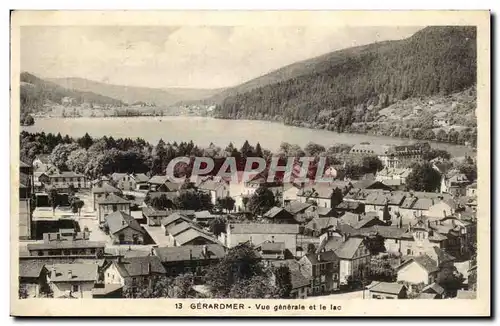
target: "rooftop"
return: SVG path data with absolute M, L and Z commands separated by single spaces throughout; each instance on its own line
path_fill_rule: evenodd
M 250 223 L 240 223 L 236 224 L 227 224 L 233 234 L 299 234 L 299 226 L 295 224 L 272 224 Z
M 165 274 L 166 271 L 161 262 L 160 258 L 156 256 L 140 256 L 138 257 L 134 257 L 124 258 L 119 261 L 115 263 L 121 275 L 125 277 L 146 276 L 153 273 L 158 274 Z
M 61 264 L 45 265 L 50 274 L 49 275 L 51 282 L 93 282 L 97 281 L 98 277 L 98 265 L 91 263 L 73 263 L 69 264 Z M 51 272 L 55 270 L 55 275 Z
M 53 241 L 46 243 L 33 243 L 27 244 L 28 251 L 35 250 L 70 249 L 96 248 L 104 248 L 106 243 L 101 242 L 82 240 L 76 240 L 74 241 Z
M 170 247 L 160 247 L 155 249 L 155 253 L 160 259 L 164 263 L 168 262 L 187 261 L 192 260 L 213 259 L 219 259 L 225 257 L 225 250 L 223 246 L 218 244 L 210 244 L 208 245 L 193 245 Z
M 109 228 L 110 234 L 114 234 L 128 227 L 129 227 L 141 233 L 145 233 L 145 232 L 137 221 L 131 215 L 127 214 L 122 211 L 116 211 L 106 216 L 105 220 Z
M 130 201 L 127 200 L 113 193 L 109 193 L 103 198 L 98 199 L 97 201 L 99 205 L 116 204 L 130 204 Z
M 397 295 L 401 293 L 401 291 L 406 287 L 402 284 L 396 283 L 383 282 L 379 282 L 377 281 L 370 284 L 367 288 L 372 292 L 377 292 Z

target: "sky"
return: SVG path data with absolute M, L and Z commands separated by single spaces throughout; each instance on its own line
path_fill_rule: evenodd
M 21 69 L 43 78 L 78 77 L 113 84 L 159 88 L 177 87 L 188 88 L 223 88 L 237 85 L 289 64 L 348 47 L 388 40 L 395 40 L 409 37 L 423 27 L 380 27 L 290 26 L 261 27 L 241 26 L 230 27 L 204 26 L 197 27 L 189 26 L 178 27 L 168 26 L 68 26 L 61 27 L 41 26 L 30 26 L 21 28 Z

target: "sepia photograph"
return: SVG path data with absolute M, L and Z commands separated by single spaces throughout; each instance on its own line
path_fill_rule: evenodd
M 300 316 L 391 315 L 489 315 L 490 301 L 489 41 L 490 19 L 489 11 L 393 12 L 112 12 L 16 11 L 11 15 L 11 134 L 11 297 L 12 315 L 115 315 Z M 393 312 L 386 299 L 399 300 Z M 157 308 L 141 299 L 157 299 Z M 74 301 L 60 299 L 83 299 L 74 310 Z

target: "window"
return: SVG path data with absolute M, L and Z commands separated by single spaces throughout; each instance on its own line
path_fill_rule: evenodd
M 411 249 L 407 249 L 407 255 L 411 255 L 412 253 Z
M 44 255 L 43 251 L 38 251 L 38 256 L 43 256 Z
M 116 212 L 117 210 L 117 205 L 115 204 L 113 204 L 112 207 L 113 212 Z
M 398 239 L 395 239 L 395 243 L 398 244 Z
M 71 287 L 71 291 L 74 292 L 79 292 L 79 285 L 75 284 L 74 283 Z

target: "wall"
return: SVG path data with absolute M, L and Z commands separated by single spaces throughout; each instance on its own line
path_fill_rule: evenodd
M 94 282 L 93 281 L 89 282 L 64 282 L 50 283 L 52 290 L 54 294 L 54 298 L 56 298 L 69 294 L 73 285 L 79 285 L 79 292 L 72 292 L 72 296 L 79 298 L 92 298 L 92 290 L 94 286 Z
M 443 202 L 440 202 L 430 207 L 429 208 L 425 215 L 435 217 L 443 217 L 448 216 L 453 214 L 453 211 L 449 205 Z
M 340 261 L 340 273 L 339 277 L 341 285 L 342 284 L 346 284 L 348 276 L 352 275 L 352 261 L 343 259 L 343 260 Z
M 405 266 L 398 271 L 397 276 L 397 282 L 404 281 L 413 284 L 425 283 L 425 285 L 429 284 L 429 275 L 420 265 L 415 262 L 412 262 L 406 266 Z
M 124 280 L 118 271 L 115 264 L 113 262 L 104 272 L 104 283 L 107 284 L 118 284 L 125 285 L 125 281 Z
M 384 293 L 374 292 L 370 291 L 370 293 L 369 297 L 372 299 L 398 299 L 398 297 L 399 296 L 390 294 Z
M 402 240 L 385 238 L 384 241 L 384 245 L 386 249 L 387 252 L 392 253 L 399 253 L 401 250 L 401 241 Z
M 118 236 L 123 235 L 124 237 L 122 242 L 121 240 L 121 244 L 134 244 L 134 235 L 137 235 L 138 242 L 135 244 L 141 244 L 145 241 L 144 240 L 143 234 L 129 227 L 126 228 L 112 235 L 114 240 L 114 243 L 120 243 L 120 237 Z
M 274 235 L 274 242 L 284 242 L 287 249 L 294 255 L 296 254 L 296 250 L 297 244 L 296 234 L 237 234 L 231 233 L 228 235 L 227 246 L 231 248 L 241 243 L 246 242 L 251 240 L 254 245 L 258 245 L 266 241 L 272 241 Z
M 401 240 L 401 253 L 404 255 L 420 255 L 431 249 L 436 246 L 440 247 L 439 243 L 436 243 L 428 241 L 428 239 L 424 239 L 419 241 L 413 240 Z
M 98 214 L 99 222 L 104 222 L 106 216 L 114 212 L 115 210 L 113 210 L 113 206 L 117 206 L 116 207 L 116 211 L 122 211 L 128 214 L 130 214 L 130 204 L 126 203 L 128 204 L 100 204 Z

